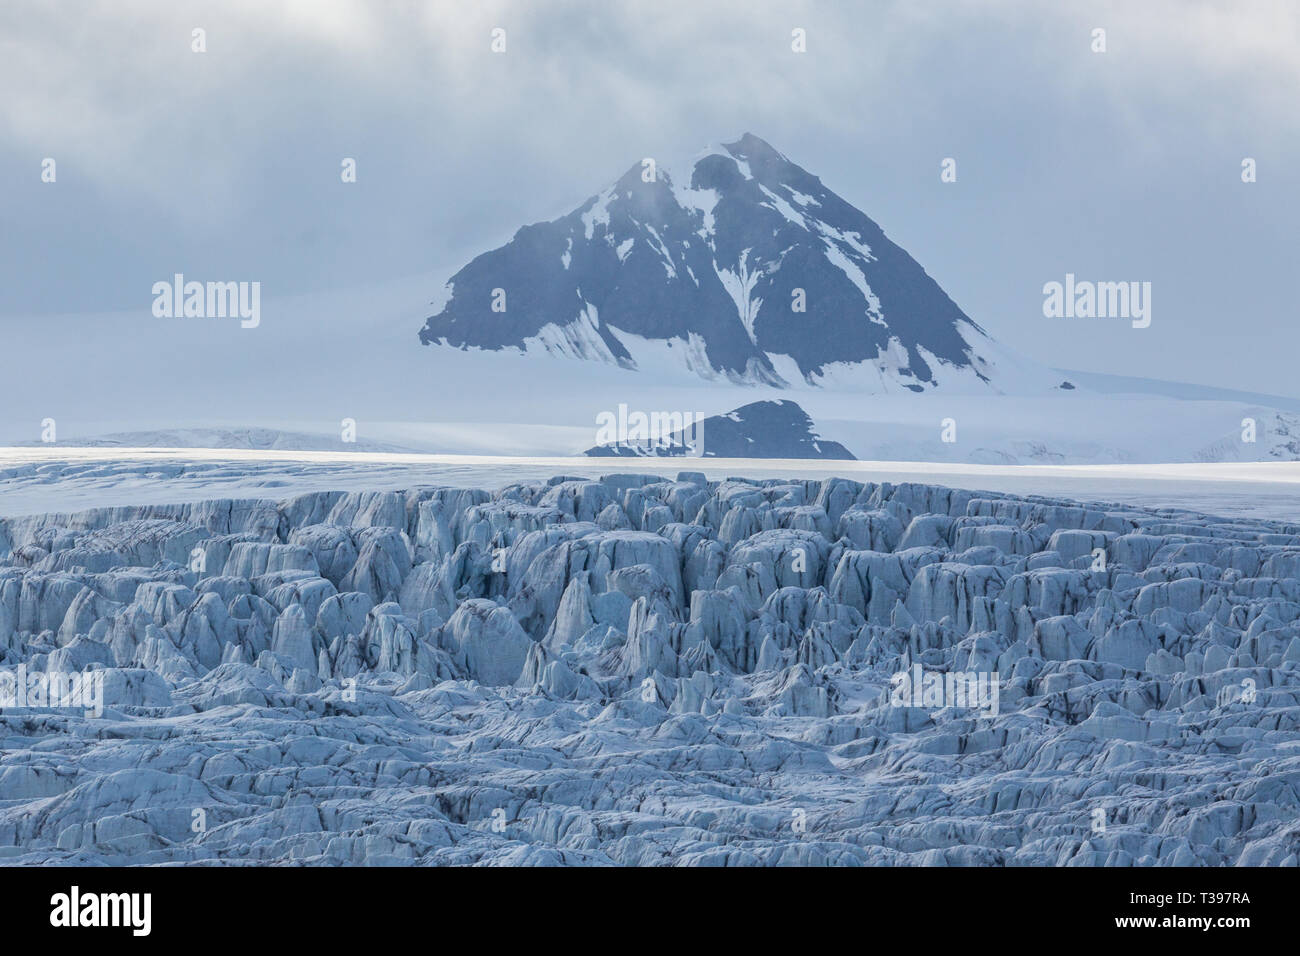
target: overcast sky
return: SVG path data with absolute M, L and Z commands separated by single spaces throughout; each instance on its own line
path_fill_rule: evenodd
M 877 2 L 727 0 L 608 3 L 547 0 L 346 3 L 339 0 L 57 3 L 6 0 L 0 14 L 0 332 L 45 313 L 150 308 L 152 283 L 180 270 L 198 279 L 261 280 L 264 297 L 354 286 L 428 270 L 449 274 L 523 225 L 565 213 L 647 155 L 668 163 L 750 130 L 863 210 L 916 258 L 966 312 L 996 337 L 1051 365 L 1300 395 L 1296 281 L 1300 187 L 1300 7 L 1295 2 Z M 1043 285 L 1070 272 L 1084 279 L 1152 282 L 1152 324 L 1043 318 Z M 340 183 L 342 158 L 357 159 L 358 183 Z M 943 158 L 957 159 L 958 182 L 940 183 Z M 1242 158 L 1257 160 L 1258 182 L 1241 182 Z M 506 29 L 506 53 L 490 51 L 492 28 Z M 793 28 L 807 30 L 807 53 L 791 51 Z M 57 182 L 40 182 L 44 158 L 56 159 Z M 192 30 L 205 29 L 207 52 L 192 53 Z M 1106 53 L 1092 53 L 1094 28 L 1106 29 Z

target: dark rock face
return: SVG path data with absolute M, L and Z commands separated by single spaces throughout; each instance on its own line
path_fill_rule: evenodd
M 420 342 L 492 350 L 516 348 L 635 366 L 640 339 L 672 344 L 696 372 L 707 377 L 782 385 L 792 376 L 811 381 L 839 363 L 871 363 L 854 372 L 919 390 L 936 384 L 936 363 L 963 370 L 972 381 L 986 381 L 990 368 L 980 352 L 990 340 L 905 251 L 886 238 L 878 225 L 759 138 L 749 134 L 696 161 L 687 181 L 677 182 L 662 168 L 647 183 L 641 163 L 566 217 L 521 228 L 509 244 L 475 258 L 452 278 L 452 298 L 420 331 Z
M 662 436 L 660 441 L 643 443 L 629 442 L 593 446 L 584 453 L 589 456 L 652 457 L 692 456 L 696 457 L 855 460 L 854 456 L 841 444 L 821 438 L 816 432 L 813 421 L 796 402 L 784 400 L 755 402 L 721 415 L 706 418 L 698 425 Z

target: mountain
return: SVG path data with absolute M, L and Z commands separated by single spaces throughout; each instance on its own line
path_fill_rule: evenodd
M 598 361 L 632 368 L 682 367 L 707 379 L 778 386 L 818 385 L 874 391 L 923 391 L 944 383 L 997 391 L 1025 386 L 1049 388 L 1060 380 L 1005 351 L 960 309 L 912 257 L 886 237 L 877 224 L 757 136 L 748 135 L 698 158 L 686 179 L 636 164 L 612 185 L 560 219 L 522 227 L 508 244 L 476 258 L 451 277 L 445 304 L 421 329 L 420 342 L 466 349 L 509 350 Z
M 754 402 L 726 413 L 707 418 L 697 425 L 665 436 L 659 442 L 631 442 L 595 446 L 583 453 L 588 456 L 653 457 L 691 456 L 696 457 L 856 460 L 842 444 L 821 438 L 808 414 L 792 400 Z

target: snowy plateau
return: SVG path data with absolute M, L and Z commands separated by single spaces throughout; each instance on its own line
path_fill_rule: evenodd
M 782 865 L 1297 865 L 1300 846 L 1300 522 L 1050 496 L 841 478 L 663 476 L 616 469 L 608 473 L 521 480 L 493 488 L 412 483 L 407 490 L 297 490 L 272 497 L 212 497 L 222 475 L 204 471 L 208 495 L 183 504 L 117 504 L 69 513 L 16 513 L 6 497 L 0 527 L 0 690 L 17 675 L 101 674 L 102 710 L 0 707 L 0 858 L 9 863 Z M 172 489 L 193 465 L 113 462 L 16 465 L 3 473 L 4 489 L 71 488 L 89 470 Z M 896 693 L 899 674 L 978 674 L 997 682 L 994 708 Z

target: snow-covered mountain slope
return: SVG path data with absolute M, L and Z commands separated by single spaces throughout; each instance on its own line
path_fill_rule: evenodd
M 748 134 L 699 158 L 685 178 L 638 162 L 615 183 L 564 217 L 520 229 L 509 243 L 474 259 L 451 278 L 447 302 L 419 332 L 422 343 L 567 356 L 635 368 L 675 365 L 711 380 L 779 386 L 815 385 L 869 392 L 923 391 L 940 385 L 984 391 L 1034 391 L 1059 385 L 1060 376 L 999 346 L 959 308 L 913 258 L 887 238 L 877 224 L 758 137 Z
M 454 483 L 294 493 L 282 486 L 239 500 L 231 486 L 191 503 L 104 505 L 0 520 L 0 781 L 0 856 L 6 865 L 673 865 L 1295 866 L 1300 839 L 1295 778 L 1300 669 L 1296 523 L 1044 497 L 819 474 L 864 463 L 807 462 L 780 480 L 641 473 L 604 458 L 599 481 L 562 474 L 489 488 Z

